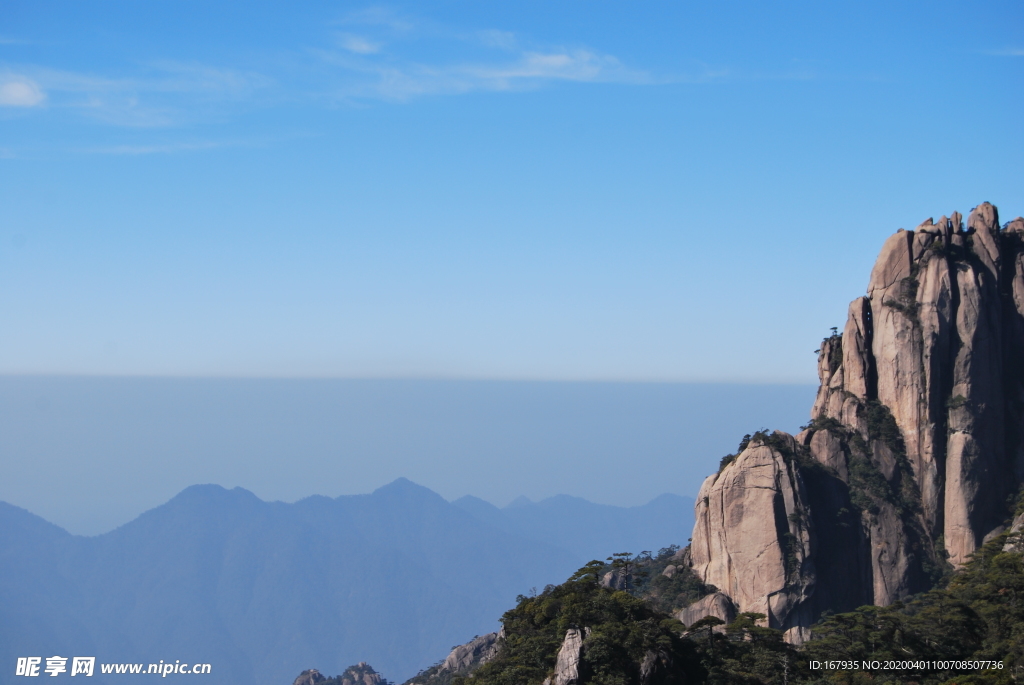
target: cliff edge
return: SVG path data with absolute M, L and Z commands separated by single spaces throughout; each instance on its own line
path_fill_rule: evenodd
M 724 611 L 765 613 L 769 627 L 785 630 L 788 641 L 802 643 L 822 611 L 843 612 L 865 604 L 886 605 L 932 586 L 946 571 L 961 567 L 982 543 L 1001 531 L 1012 498 L 1024 480 L 1024 218 L 1000 226 L 996 207 L 986 202 L 973 210 L 964 226 L 960 213 L 925 222 L 912 231 L 900 230 L 885 242 L 869 279 L 867 295 L 852 301 L 844 330 L 824 340 L 818 356 L 819 388 L 809 423 L 799 435 L 760 432 L 745 438 L 738 453 L 724 458 L 722 468 L 703 482 L 695 507 L 696 521 L 688 560 L 699 579 L 720 589 Z

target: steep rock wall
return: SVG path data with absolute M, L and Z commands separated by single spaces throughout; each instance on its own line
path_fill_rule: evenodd
M 720 473 L 706 479 L 699 493 L 695 510 L 698 523 L 694 530 L 691 547 L 691 562 L 696 573 L 708 584 L 714 585 L 744 611 L 764 613 L 773 627 L 789 629 L 794 623 L 792 614 L 807 598 L 815 580 L 811 549 L 810 532 L 802 518 L 807 506 L 805 488 L 799 470 L 784 455 L 785 447 L 780 448 L 755 440 Z M 792 437 L 777 433 L 773 436 L 790 443 L 790 452 L 797 447 Z
M 1020 433 L 1024 392 L 1020 367 L 1024 346 L 1024 300 L 1014 292 L 1024 293 L 1024 262 L 1021 249 L 1024 220 L 1018 219 L 1000 230 L 996 208 L 986 202 L 974 210 L 964 227 L 959 213 L 922 223 L 915 231 L 899 231 L 887 240 L 871 274 L 867 297 L 854 300 L 843 335 L 824 344 L 818 366 L 822 384 L 811 417 L 829 417 L 867 437 L 859 419 L 868 404 L 876 401 L 893 415 L 918 492 L 918 522 L 930 540 L 938 543 L 954 566 L 962 565 L 988 532 L 1003 523 L 1005 499 L 1015 491 L 1024 470 Z M 842 360 L 835 369 L 826 362 L 829 356 Z M 816 443 L 810 446 L 816 457 L 825 458 Z
M 885 242 L 871 274 L 866 295 L 851 302 L 845 329 L 822 342 L 818 360 L 820 384 L 808 427 L 797 436 L 757 434 L 733 460 L 703 483 L 696 505 L 696 521 L 689 558 L 698 577 L 728 596 L 740 612 L 764 613 L 770 626 L 786 630 L 788 639 L 799 643 L 822 610 L 845 611 L 866 603 L 885 605 L 931 586 L 946 568 L 961 566 L 989 533 L 1005 523 L 1007 501 L 1024 479 L 1024 218 L 1000 227 L 996 208 L 986 202 L 973 210 L 965 226 L 959 213 L 895 233 Z

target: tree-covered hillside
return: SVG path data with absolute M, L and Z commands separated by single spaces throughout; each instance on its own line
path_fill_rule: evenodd
M 447 680 L 459 685 L 538 685 L 567 677 L 566 664 L 573 664 L 578 683 L 608 685 L 653 685 L 661 683 L 702 683 L 747 685 L 919 683 L 923 685 L 1010 684 L 1024 679 L 1024 558 L 1020 533 L 1004 533 L 983 546 L 962 570 L 949 575 L 937 588 L 884 608 L 867 606 L 848 613 L 827 616 L 814 627 L 812 639 L 798 649 L 784 642 L 780 631 L 762 627 L 764 615 L 744 613 L 728 624 L 711 616 L 685 626 L 668 613 L 715 589 L 701 584 L 688 568 L 674 564 L 681 556 L 674 547 L 657 554 L 610 558 L 608 563 L 593 561 L 560 586 L 549 586 L 535 596 L 520 596 L 517 606 L 503 615 L 504 641 L 496 659 Z M 568 637 L 573 630 L 581 638 L 578 646 Z M 430 683 L 430 672 L 416 682 Z M 677 566 L 669 576 L 664 572 L 670 565 Z M 829 662 L 847 662 L 843 669 Z

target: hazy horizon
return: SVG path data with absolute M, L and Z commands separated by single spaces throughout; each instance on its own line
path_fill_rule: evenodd
M 502 507 L 521 495 L 535 502 L 560 493 L 614 506 L 639 506 L 664 493 L 693 496 L 723 455 L 734 451 L 742 435 L 765 427 L 794 431 L 808 420 L 815 385 L 777 385 L 424 380 L 208 379 L 0 376 L 0 469 L 0 498 L 77 534 L 103 533 L 166 501 L 188 486 L 203 483 L 246 488 L 262 500 L 292 502 L 313 495 L 335 496 L 368 493 L 402 476 L 452 501 L 469 494 Z
M 107 534 L 137 519 L 148 512 L 161 508 L 192 488 L 210 486 L 219 487 L 225 490 L 240 490 L 250 494 L 265 503 L 295 504 L 309 498 L 326 497 L 333 499 L 374 494 L 378 491 L 403 482 L 408 482 L 415 486 L 426 487 L 407 478 L 401 476 L 368 491 L 342 494 L 332 497 L 315 492 L 291 501 L 279 500 L 264 500 L 244 487 L 238 486 L 228 488 L 218 483 L 197 483 L 187 486 L 167 500 L 142 511 L 136 516 L 107 530 L 91 533 L 76 533 L 45 518 L 25 507 L 0 499 L 3 503 L 12 505 L 63 529 L 71 535 L 85 537 L 93 537 Z M 693 501 L 693 496 L 679 494 L 666 491 L 654 496 L 650 500 L 636 504 L 625 505 L 609 504 L 605 502 L 597 502 L 573 495 L 559 493 L 535 499 L 520 495 L 504 503 L 493 502 L 476 496 L 470 493 L 450 499 L 445 499 L 449 504 L 458 505 L 466 499 L 479 500 L 500 510 L 507 511 L 520 506 L 542 504 L 568 499 L 604 507 L 613 507 L 619 509 L 640 509 L 664 497 L 680 497 Z

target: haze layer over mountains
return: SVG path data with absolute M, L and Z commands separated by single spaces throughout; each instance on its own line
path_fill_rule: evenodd
M 562 581 L 587 560 L 620 551 L 637 552 L 685 542 L 692 527 L 693 499 L 666 494 L 641 507 L 620 508 L 560 495 L 535 504 L 522 498 L 503 510 L 472 496 L 450 503 L 428 489 L 402 478 L 368 495 L 307 498 L 293 504 L 265 502 L 246 490 L 198 484 L 116 530 L 93 538 L 75 536 L 16 506 L 0 504 L 0 664 L 38 653 L 96 656 L 100 662 L 152 662 L 177 659 L 214 664 L 218 684 L 287 683 L 301 663 L 337 673 L 356 661 L 369 660 L 389 679 L 403 681 L 458 643 L 497 628 L 496 619 L 522 594 Z
M 310 379 L 151 378 L 0 376 L 0 500 L 23 507 L 75 534 L 94 535 L 107 532 L 200 482 L 243 487 L 262 499 L 292 502 L 313 494 L 333 495 L 367 493 L 402 476 L 422 484 L 451 501 L 470 494 L 502 506 L 522 494 L 536 501 L 563 493 L 617 506 L 638 506 L 665 492 L 694 496 L 707 472 L 716 467 L 721 456 L 734 450 L 740 436 L 767 425 L 795 431 L 806 420 L 815 385 Z M 812 344 L 807 347 L 808 368 L 813 369 Z

